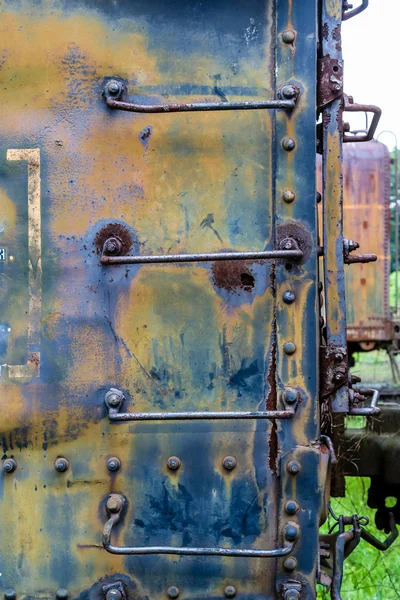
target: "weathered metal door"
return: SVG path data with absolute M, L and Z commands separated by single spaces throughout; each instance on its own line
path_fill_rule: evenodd
M 318 436 L 315 171 L 316 4 L 314 0 L 186 1 L 9 0 L 1 4 L 0 136 L 1 270 L 1 434 L 4 468 L 1 477 L 1 588 L 8 598 L 166 598 L 277 598 L 292 590 L 312 599 L 317 559 L 317 531 L 323 491 Z

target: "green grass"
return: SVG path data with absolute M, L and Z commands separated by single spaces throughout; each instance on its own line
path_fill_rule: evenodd
M 383 553 L 377 550 L 362 540 L 352 555 L 345 561 L 344 578 L 342 588 L 342 598 L 352 600 L 391 600 L 400 597 L 400 537 L 390 549 Z M 367 507 L 367 494 L 369 486 L 369 478 L 353 478 L 347 477 L 346 482 L 346 498 L 332 499 L 332 508 L 336 514 L 350 515 L 355 514 L 367 516 L 370 520 L 368 530 L 381 540 L 385 539 L 385 533 L 376 529 L 374 525 L 374 511 Z M 362 377 L 364 383 L 371 382 L 392 384 L 392 377 L 389 359 L 385 351 L 375 351 L 367 353 L 360 353 L 352 372 Z M 327 600 L 331 596 L 319 585 L 318 600 Z M 327 524 L 322 528 L 323 533 L 327 531 L 333 523 L 331 517 Z M 360 426 L 360 423 L 348 423 L 348 426 Z

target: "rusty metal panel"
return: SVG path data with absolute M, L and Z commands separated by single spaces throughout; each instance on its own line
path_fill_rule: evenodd
M 378 262 L 371 264 L 354 264 L 346 268 L 346 288 L 348 328 L 347 335 L 349 341 L 375 341 L 391 339 L 388 285 L 390 270 L 390 159 L 387 147 L 378 141 L 374 140 L 365 144 L 349 143 L 344 146 L 343 188 L 344 192 L 344 233 L 347 238 L 358 241 L 363 249 L 378 255 Z
M 0 478 L 1 592 L 12 587 L 19 598 L 103 598 L 114 584 L 115 594 L 137 599 L 233 597 L 237 591 L 250 600 L 282 597 L 292 578 L 308 598 L 314 597 L 319 521 L 325 481 L 320 462 L 317 365 L 318 345 L 316 232 L 315 191 L 316 2 L 250 0 L 232 9 L 232 2 L 119 2 L 10 0 L 0 8 L 1 56 L 0 176 L 1 230 L 1 389 L 3 468 Z M 177 114 L 132 114 L 107 107 L 104 94 L 110 81 L 122 81 L 130 104 L 280 101 L 285 84 L 295 85 L 301 96 L 292 112 L 284 108 Z M 208 262 L 145 264 L 101 264 L 103 252 L 134 256 L 232 252 L 291 251 L 290 240 L 301 248 L 302 261 L 252 259 Z M 137 414 L 193 412 L 240 413 L 239 418 L 135 421 Z M 222 549 L 221 554 L 156 551 L 137 555 L 128 548 Z M 124 495 L 124 509 L 112 523 L 111 544 L 107 544 L 107 525 L 118 511 L 112 494 Z M 303 484 L 300 491 L 286 459 L 297 459 Z M 292 494 L 302 510 L 291 517 L 285 507 Z M 112 417 L 121 409 L 127 417 L 119 424 Z M 292 190 L 295 200 L 287 203 L 286 190 Z M 292 546 L 295 560 L 284 564 Z

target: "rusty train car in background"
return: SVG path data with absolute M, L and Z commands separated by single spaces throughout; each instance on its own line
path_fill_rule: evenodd
M 381 413 L 378 390 L 363 387 L 348 375 L 345 270 L 376 259 L 372 254 L 354 254 L 358 245 L 343 236 L 342 145 L 372 140 L 381 113 L 377 107 L 356 104 L 343 93 L 342 23 L 367 8 L 368 0 L 354 8 L 341 0 L 155 1 L 133 0 L 6 0 L 0 5 L 1 55 L 0 231 L 1 373 L 1 443 L 0 588 L 5 600 L 51 599 L 140 600 L 225 598 L 303 600 L 314 599 L 319 581 L 339 600 L 344 561 L 362 539 L 384 550 L 397 538 L 396 515 L 385 513 L 385 542 L 371 536 L 361 515 L 337 515 L 338 529 L 326 536 L 318 533 L 329 512 L 331 491 L 338 495 L 345 472 L 336 463 L 346 438 L 346 416 L 375 417 Z M 348 131 L 345 114 L 368 110 L 373 116 L 368 132 L 355 136 Z M 322 159 L 322 188 L 316 189 L 316 148 Z M 316 215 L 319 193 L 322 207 L 321 229 Z
M 392 379 L 372 384 L 380 387 L 379 416 L 368 420 L 360 426 L 346 429 L 342 435 L 339 444 L 339 462 L 336 472 L 335 489 L 336 495 L 345 496 L 344 475 L 369 477 L 371 481 L 368 492 L 368 505 L 376 510 L 375 521 L 378 528 L 390 531 L 390 512 L 394 515 L 396 522 L 400 524 L 400 472 L 395 466 L 398 460 L 400 445 L 400 408 L 399 369 L 396 361 L 400 348 L 400 322 L 398 300 L 398 281 L 395 277 L 395 297 L 390 304 L 389 278 L 392 264 L 398 273 L 398 234 L 394 241 L 394 251 L 391 251 L 391 203 L 394 207 L 394 229 L 398 232 L 399 213 L 398 196 L 398 170 L 397 157 L 391 159 L 387 147 L 375 139 L 364 144 L 349 143 L 343 148 L 344 232 L 361 240 L 377 255 L 378 260 L 372 264 L 356 264 L 345 271 L 348 353 L 350 364 L 354 364 L 353 357 L 375 350 L 386 351 L 391 367 Z M 391 162 L 394 162 L 394 193 L 391 197 Z M 386 500 L 389 496 L 397 501 L 390 509 L 386 505 Z M 357 373 L 357 365 L 353 372 Z

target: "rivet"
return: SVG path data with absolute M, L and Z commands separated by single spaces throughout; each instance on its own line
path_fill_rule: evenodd
M 286 558 L 283 563 L 283 566 L 286 571 L 292 571 L 296 569 L 297 567 L 297 561 L 294 556 L 290 556 Z
M 284 85 L 280 92 L 283 97 L 287 99 L 291 99 L 295 97 L 297 93 L 296 88 L 292 85 Z
M 288 189 L 283 192 L 283 200 L 287 203 L 292 203 L 295 199 L 295 193 L 291 190 Z
M 66 472 L 69 467 L 69 461 L 65 458 L 57 458 L 55 462 L 55 469 L 59 472 Z
M 180 591 L 176 586 L 172 586 L 167 590 L 167 594 L 170 599 L 175 599 L 179 597 Z
M 65 588 L 61 588 L 57 590 L 56 594 L 56 598 L 59 600 L 67 600 L 68 598 L 68 592 Z
M 111 80 L 108 84 L 107 86 L 108 92 L 112 95 L 117 95 L 121 90 L 121 84 L 115 80 Z
M 293 151 L 296 145 L 295 142 L 296 141 L 292 138 L 288 137 L 283 139 L 282 144 L 283 149 L 289 152 Z
M 107 461 L 106 463 L 107 467 L 110 471 L 115 471 L 119 470 L 121 466 L 121 462 L 119 458 L 115 457 L 110 457 Z
M 284 527 L 284 531 L 285 539 L 289 541 L 294 541 L 298 538 L 299 534 L 299 528 L 297 524 L 295 523 L 289 523 Z
M 17 463 L 13 458 L 9 458 L 9 459 L 4 460 L 3 465 L 3 470 L 7 473 L 11 473 L 15 471 L 17 467 Z
M 287 304 L 291 304 L 295 301 L 296 297 L 294 292 L 290 290 L 288 290 L 284 292 L 282 296 L 283 301 Z
M 226 470 L 230 471 L 234 469 L 236 467 L 237 463 L 236 459 L 232 456 L 227 456 L 223 459 L 222 464 L 222 465 Z
M 299 508 L 299 507 L 296 501 L 292 500 L 290 500 L 286 503 L 285 508 L 285 512 L 289 515 L 294 515 L 297 511 Z
M 334 381 L 339 382 L 341 382 L 343 378 L 343 375 L 340 373 L 335 373 L 334 376 Z
M 291 44 L 294 42 L 295 38 L 295 32 L 292 30 L 287 30 L 283 32 L 282 37 L 283 42 L 287 44 Z
M 288 355 L 292 355 L 295 353 L 296 349 L 296 347 L 294 343 L 292 342 L 286 342 L 283 347 L 284 353 Z
M 237 589 L 233 586 L 231 585 L 227 585 L 224 589 L 224 593 L 225 597 L 229 598 L 233 598 L 235 597 L 237 593 Z
M 335 358 L 334 356 L 336 362 L 340 363 L 344 358 L 343 354 L 339 353 L 335 354 Z
M 106 594 L 106 600 L 122 600 L 122 596 L 121 591 L 115 588 L 112 588 L 108 590 Z
M 10 588 L 11 589 L 7 589 L 4 593 L 4 599 L 7 600 L 15 600 L 16 598 L 16 593 L 14 589 Z
M 172 456 L 168 458 L 167 462 L 167 466 L 169 469 L 174 471 L 179 469 L 181 465 L 181 461 L 178 457 L 174 456 Z
M 112 513 L 116 513 L 119 512 L 122 508 L 123 502 L 122 504 L 122 499 L 121 495 L 113 494 L 108 497 L 106 506 L 108 511 Z
M 284 389 L 283 394 L 283 399 L 286 403 L 290 404 L 294 404 L 298 399 L 298 392 L 295 388 L 288 387 Z
M 320 192 L 317 192 L 316 195 L 316 199 L 317 203 L 320 203 L 322 199 L 322 196 Z
M 296 475 L 300 472 L 301 468 L 300 464 L 297 461 L 293 460 L 294 461 L 290 461 L 287 466 L 287 471 L 292 475 Z

